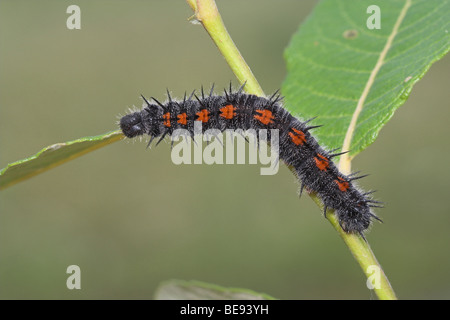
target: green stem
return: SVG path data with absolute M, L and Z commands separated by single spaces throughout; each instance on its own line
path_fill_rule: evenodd
M 195 13 L 195 19 L 202 23 L 204 27 L 224 57 L 241 84 L 246 83 L 246 92 L 264 97 L 264 93 L 250 69 L 232 40 L 225 27 L 214 0 L 186 0 Z M 392 300 L 397 299 L 389 281 L 367 242 L 360 235 L 345 233 L 340 226 L 337 218 L 332 210 L 327 210 L 327 218 L 331 224 L 339 234 L 361 267 L 367 278 L 372 276 L 376 277 L 379 281 L 374 283 L 374 289 L 379 299 L 388 300 Z M 321 201 L 315 194 L 311 193 L 311 197 L 319 207 L 323 207 Z
M 195 19 L 202 23 L 204 27 L 233 71 L 241 85 L 246 83 L 245 90 L 259 96 L 264 96 L 264 92 L 247 64 L 234 43 L 226 29 L 214 1 L 192 0 L 187 0 L 188 3 L 195 12 Z
M 340 227 L 338 219 L 332 210 L 327 210 L 327 219 L 337 231 L 359 264 L 367 278 L 373 276 L 377 276 L 377 285 L 373 288 L 380 300 L 398 300 L 392 288 L 388 279 L 370 247 L 369 243 L 358 234 L 353 234 L 347 233 Z M 310 196 L 319 207 L 324 208 L 319 198 L 315 195 L 311 194 Z

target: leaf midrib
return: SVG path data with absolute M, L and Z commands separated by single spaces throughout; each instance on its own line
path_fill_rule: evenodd
M 398 33 L 399 28 L 405 17 L 408 10 L 411 5 L 412 0 L 406 0 L 405 4 L 401 10 L 397 19 L 383 49 L 380 53 L 377 62 L 372 70 L 364 88 L 358 101 L 354 112 L 353 112 L 351 121 L 346 133 L 342 147 L 342 151 L 350 150 L 351 143 L 359 116 L 363 109 L 367 97 L 371 89 L 375 82 L 377 74 L 378 74 L 385 61 L 385 58 L 389 50 L 392 46 L 392 43 L 395 37 Z M 340 170 L 345 174 L 349 174 L 351 171 L 351 163 L 352 157 L 347 153 L 342 155 L 339 164 Z

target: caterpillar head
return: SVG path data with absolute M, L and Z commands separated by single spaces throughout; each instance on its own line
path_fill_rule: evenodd
M 139 135 L 143 135 L 145 132 L 145 127 L 142 120 L 142 116 L 140 112 L 134 112 L 136 113 L 129 114 L 125 116 L 120 119 L 120 127 L 123 133 L 126 137 L 131 138 L 135 137 Z

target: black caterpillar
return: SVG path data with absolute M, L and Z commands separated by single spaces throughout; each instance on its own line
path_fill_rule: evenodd
M 310 120 L 303 122 L 291 115 L 279 102 L 283 99 L 276 93 L 269 98 L 243 93 L 243 86 L 236 92 L 232 92 L 231 85 L 228 92 L 225 88 L 223 96 L 214 95 L 212 87 L 210 94 L 206 96 L 202 90 L 200 99 L 194 92 L 187 99 L 185 93 L 183 101 L 173 101 L 168 91 L 168 101 L 164 104 L 153 98 L 155 103 L 151 103 L 142 96 L 146 104 L 142 110 L 126 115 L 120 119 L 120 127 L 124 135 L 129 138 L 146 134 L 151 136 L 149 146 L 155 137 L 160 137 L 159 142 L 179 128 L 186 129 L 194 136 L 194 121 L 202 121 L 202 132 L 211 129 L 218 129 L 222 132 L 227 129 L 240 129 L 244 130 L 253 129 L 279 129 L 279 156 L 288 166 L 292 166 L 301 182 L 300 195 L 305 187 L 310 192 L 315 192 L 321 199 L 324 205 L 324 216 L 328 208 L 334 209 L 341 227 L 347 233 L 358 233 L 363 236 L 363 232 L 370 226 L 372 218 L 382 221 L 371 211 L 371 207 L 381 207 L 378 201 L 373 200 L 368 196 L 374 191 L 362 193 L 351 182 L 365 176 L 347 175 L 341 174 L 331 159 L 346 152 L 332 154 L 321 147 L 309 131 L 320 126 L 308 126 Z

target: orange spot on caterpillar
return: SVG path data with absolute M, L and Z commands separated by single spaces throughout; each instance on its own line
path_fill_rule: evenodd
M 182 113 L 182 114 L 177 115 L 177 117 L 179 120 L 177 122 L 183 125 L 187 125 L 187 115 L 186 113 Z
M 342 192 L 346 192 L 350 185 L 349 186 L 349 182 L 348 182 L 341 177 L 338 177 L 338 180 L 334 180 L 337 184 L 339 188 Z
M 199 112 L 195 114 L 198 116 L 198 121 L 202 121 L 204 123 L 208 122 L 209 118 L 208 113 L 209 115 L 209 111 L 207 109 L 203 109 Z
M 165 125 L 163 126 L 169 127 L 171 126 L 170 119 L 170 114 L 168 111 L 167 113 L 163 115 L 163 119 L 165 120 L 163 124 Z
M 263 110 L 257 109 L 256 112 L 260 114 L 261 115 L 254 115 L 254 118 L 258 120 L 265 125 L 268 125 L 269 123 L 273 123 L 274 116 L 270 110 Z
M 322 171 L 326 171 L 329 166 L 329 160 L 325 157 L 319 154 L 317 154 L 317 157 L 314 157 L 315 162 L 318 169 Z
M 220 109 L 221 113 L 220 116 L 225 118 L 228 119 L 232 119 L 235 115 L 236 117 L 236 113 L 234 111 L 237 109 L 231 105 L 227 105 L 221 108 Z
M 294 144 L 299 145 L 303 145 L 306 141 L 305 134 L 301 131 L 294 128 L 290 128 L 296 133 L 290 132 L 289 133 L 289 134 Z

